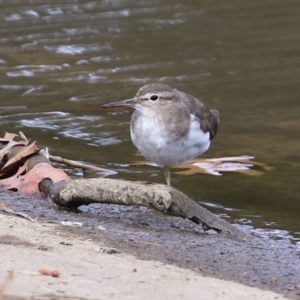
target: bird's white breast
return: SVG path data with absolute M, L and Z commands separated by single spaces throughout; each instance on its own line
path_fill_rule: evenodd
M 191 117 L 191 121 L 186 135 L 181 138 L 173 138 L 168 134 L 167 125 L 160 119 L 153 117 L 146 117 L 142 115 L 135 119 L 135 124 L 131 124 L 130 130 L 131 134 L 131 139 L 140 152 L 149 160 L 161 166 L 170 166 L 182 163 L 203 153 L 210 147 L 210 137 L 209 132 L 204 133 L 200 128 L 200 124 L 193 114 Z

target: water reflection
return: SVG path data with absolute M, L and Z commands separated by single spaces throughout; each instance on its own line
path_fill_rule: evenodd
M 266 231 L 266 238 L 278 237 L 284 240 L 299 239 L 300 188 L 298 183 L 300 162 L 299 120 L 299 17 L 300 9 L 296 2 L 279 0 L 265 5 L 257 0 L 249 2 L 203 2 L 187 1 L 182 4 L 169 0 L 127 1 L 52 1 L 48 0 L 31 3 L 16 1 L 0 1 L 0 64 L 1 130 L 15 132 L 21 131 L 42 146 L 48 146 L 55 154 L 112 168 L 120 173 L 114 177 L 136 180 L 164 181 L 158 168 L 147 166 L 131 166 L 135 152 L 129 136 L 130 110 L 117 110 L 110 113 L 101 109 L 103 103 L 132 97 L 141 86 L 150 82 L 159 81 L 203 99 L 208 106 L 217 108 L 221 114 L 221 129 L 205 157 L 237 156 L 247 154 L 273 167 L 262 176 L 254 178 L 239 174 L 227 174 L 217 178 L 205 175 L 182 176 L 174 175 L 174 185 L 197 201 L 207 202 L 215 213 L 225 214 L 233 222 Z

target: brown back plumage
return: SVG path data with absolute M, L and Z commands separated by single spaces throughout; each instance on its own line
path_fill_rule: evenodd
M 213 109 L 209 110 L 205 105 L 205 104 L 196 98 L 191 95 L 181 92 L 177 90 L 177 92 L 181 94 L 181 99 L 185 102 L 191 113 L 195 115 L 198 119 L 200 123 L 201 127 L 201 129 L 205 132 L 209 132 L 210 134 L 210 139 L 212 139 L 216 134 L 218 129 L 218 125 L 220 120 L 220 115 L 218 111 L 219 110 Z

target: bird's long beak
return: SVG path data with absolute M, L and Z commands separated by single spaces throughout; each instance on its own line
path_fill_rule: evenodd
M 136 101 L 133 97 L 132 99 L 128 99 L 114 102 L 105 104 L 102 106 L 103 108 L 118 107 L 122 106 L 125 107 L 134 107 L 135 103 L 136 105 Z

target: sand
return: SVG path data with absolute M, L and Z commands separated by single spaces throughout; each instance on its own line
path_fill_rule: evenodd
M 32 222 L 23 218 L 0 213 L 0 284 L 7 277 L 10 270 L 14 271 L 14 278 L 5 293 L 5 299 L 29 298 L 38 299 L 63 299 L 67 297 L 89 299 L 193 299 L 249 299 L 287 299 L 282 295 L 233 282 L 205 276 L 191 270 L 163 263 L 153 260 L 141 260 L 131 255 L 122 253 L 109 253 L 114 251 L 104 243 L 87 236 L 72 234 L 63 230 L 63 226 L 55 223 L 40 221 Z M 39 273 L 41 268 L 59 271 L 60 277 L 45 276 Z

